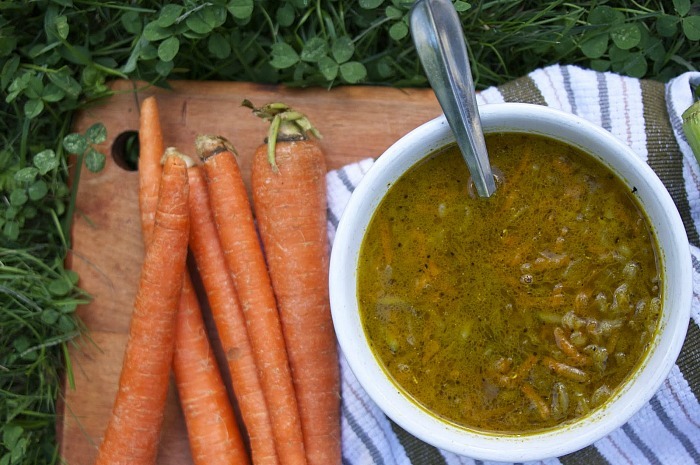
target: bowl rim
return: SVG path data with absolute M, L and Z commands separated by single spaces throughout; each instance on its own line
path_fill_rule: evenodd
M 654 171 L 625 144 L 603 128 L 575 115 L 540 105 L 521 103 L 501 103 L 479 106 L 484 132 L 511 130 L 531 131 L 581 147 L 615 171 L 629 187 L 631 180 L 638 189 L 639 201 L 644 207 L 660 246 L 664 271 L 664 307 L 675 311 L 663 311 L 661 327 L 643 364 L 633 377 L 634 383 L 626 382 L 604 406 L 570 425 L 541 432 L 520 435 L 476 432 L 441 421 L 407 398 L 380 367 L 366 340 L 357 312 L 356 293 L 356 264 L 360 244 L 373 210 L 396 178 L 393 174 L 400 173 L 437 149 L 455 140 L 443 114 L 421 125 L 400 138 L 377 159 L 353 192 L 339 221 L 331 251 L 329 274 L 331 313 L 339 344 L 350 369 L 368 395 L 387 416 L 412 435 L 440 449 L 477 459 L 516 462 L 558 457 L 588 446 L 624 424 L 649 401 L 668 375 L 680 352 L 689 320 L 692 295 L 692 266 L 685 228 L 672 198 Z M 564 134 L 552 135 L 552 127 Z M 593 153 L 597 149 L 606 151 Z

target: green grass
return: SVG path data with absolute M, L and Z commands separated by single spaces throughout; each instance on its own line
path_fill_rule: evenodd
M 70 249 L 70 230 L 76 185 L 67 182 L 72 169 L 67 153 L 78 153 L 78 166 L 99 171 L 105 158 L 92 147 L 107 136 L 99 124 L 83 135 L 70 134 L 71 115 L 83 105 L 109 95 L 107 83 L 114 78 L 142 79 L 164 87 L 172 79 L 250 81 L 331 88 L 340 85 L 426 86 L 426 80 L 415 53 L 408 28 L 409 2 L 391 0 L 185 1 L 177 4 L 141 1 L 22 0 L 0 2 L 0 140 L 0 190 L 0 395 L 0 465 L 58 463 L 53 426 L 60 376 L 70 372 L 66 345 L 83 330 L 73 311 L 89 298 L 76 286 L 77 276 L 64 268 L 63 261 Z M 551 63 L 570 63 L 589 68 L 662 81 L 697 67 L 700 62 L 700 0 L 572 1 L 497 0 L 480 2 L 455 1 L 470 49 L 475 83 L 480 88 L 503 83 Z

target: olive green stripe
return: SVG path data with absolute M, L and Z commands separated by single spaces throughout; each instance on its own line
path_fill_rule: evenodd
M 700 403 L 700 370 L 698 370 L 698 360 L 700 360 L 700 330 L 695 322 L 691 319 L 688 329 L 687 335 L 676 363 L 695 397 Z
M 546 102 L 541 92 L 532 78 L 528 76 L 524 76 L 497 87 L 506 102 L 512 102 L 529 103 L 542 105 L 546 105 Z
M 399 441 L 403 447 L 411 464 L 418 465 L 426 464 L 435 465 L 446 465 L 446 461 L 437 448 L 423 442 L 411 435 L 391 420 L 390 421 L 391 426 Z
M 690 214 L 690 208 L 684 186 L 682 156 L 674 135 L 668 114 L 665 99 L 665 88 L 663 84 L 654 81 L 642 80 L 641 85 L 647 136 L 648 163 L 655 171 L 671 195 L 678 209 L 686 230 L 690 242 L 697 246 L 699 242 L 699 238 Z M 693 394 L 700 402 L 700 373 L 697 369 L 697 362 L 700 358 L 700 330 L 692 320 L 688 328 L 688 332 L 678 359 L 677 364 L 684 378 L 688 383 Z M 694 262 L 694 268 L 699 267 Z
M 683 176 L 683 157 L 674 135 L 667 110 L 665 99 L 665 88 L 663 83 L 649 80 L 641 80 L 642 97 L 648 156 L 647 162 L 660 178 L 674 201 L 684 224 L 690 242 L 695 245 L 699 245 L 700 241 L 692 219 Z
M 609 463 L 605 458 L 598 450 L 595 446 L 588 446 L 580 451 L 560 457 L 559 460 L 563 465 L 608 465 Z

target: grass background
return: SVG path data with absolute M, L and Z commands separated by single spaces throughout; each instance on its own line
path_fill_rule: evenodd
M 83 105 L 109 96 L 108 81 L 119 78 L 144 80 L 163 87 L 173 79 L 247 81 L 330 88 L 341 85 L 426 86 L 426 80 L 412 44 L 408 23 L 411 2 L 396 0 L 225 0 L 168 2 L 80 0 L 0 1 L 0 252 L 0 465 L 60 463 L 55 442 L 55 408 L 61 376 L 71 377 L 67 345 L 84 330 L 73 311 L 90 298 L 76 285 L 79 277 L 62 266 L 71 244 L 69 234 L 76 184 L 67 185 L 70 174 L 84 168 L 99 172 L 105 156 L 93 148 L 107 137 L 100 123 L 83 134 L 71 134 L 71 116 Z M 458 1 L 453 2 L 462 22 L 471 57 L 475 84 L 480 88 L 501 84 L 550 63 L 575 64 L 592 69 L 662 81 L 700 66 L 700 0 L 590 0 L 570 1 L 524 0 Z M 68 153 L 79 155 L 70 163 Z

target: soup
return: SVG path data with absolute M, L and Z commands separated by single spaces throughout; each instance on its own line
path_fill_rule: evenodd
M 516 133 L 486 134 L 491 163 L 502 173 L 496 193 L 486 200 L 469 194 L 469 172 L 455 145 L 435 153 L 409 170 L 389 190 L 369 224 L 360 251 L 357 284 L 361 320 L 374 354 L 399 387 L 422 407 L 452 423 L 476 430 L 518 433 L 546 429 L 588 414 L 603 404 L 639 365 L 656 331 L 661 310 L 661 273 L 658 266 L 656 241 L 632 191 L 597 160 L 575 148 L 541 136 Z

